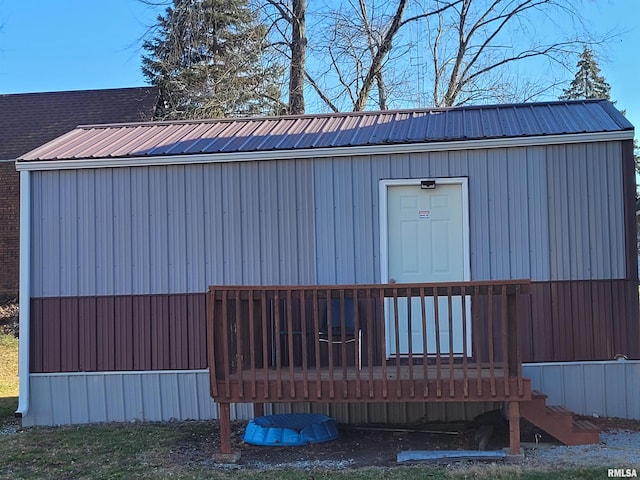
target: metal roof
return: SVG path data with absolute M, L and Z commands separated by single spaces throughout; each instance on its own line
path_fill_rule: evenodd
M 141 123 L 82 126 L 22 156 L 20 162 L 54 160 L 132 158 L 244 152 L 258 152 L 322 148 L 460 141 L 607 132 L 633 131 L 633 125 L 607 100 L 585 100 L 538 103 L 460 107 L 455 108 L 324 114 L 295 116 Z

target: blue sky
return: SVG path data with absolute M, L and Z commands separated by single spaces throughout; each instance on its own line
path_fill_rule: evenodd
M 145 84 L 140 68 L 140 39 L 158 12 L 136 0 L 0 0 L 0 93 L 15 93 L 141 86 Z M 603 74 L 612 87 L 612 96 L 619 108 L 627 110 L 628 119 L 640 127 L 640 97 L 637 93 L 640 80 L 640 61 L 638 54 L 640 43 L 640 0 L 584 0 L 583 16 L 599 34 L 615 29 L 620 32 L 603 51 L 599 63 Z

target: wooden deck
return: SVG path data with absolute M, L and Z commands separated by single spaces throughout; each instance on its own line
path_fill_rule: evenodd
M 230 403 L 245 402 L 257 404 L 285 402 L 439 402 L 508 401 L 514 429 L 520 401 L 531 400 L 530 381 L 522 377 L 518 313 L 524 296 L 529 295 L 529 282 L 523 279 L 497 282 L 473 282 L 438 284 L 259 287 L 210 287 L 208 299 L 208 351 L 211 395 L 220 405 L 222 453 L 231 454 L 230 431 Z M 519 450 L 519 431 L 512 433 L 512 451 Z
M 514 398 L 521 399 L 530 398 L 531 392 L 529 379 L 506 376 L 506 369 L 485 364 L 463 366 L 452 364 L 442 368 L 432 365 L 399 365 L 377 366 L 363 370 L 353 367 L 341 368 L 337 371 L 324 367 L 310 371 L 301 369 L 287 370 L 245 370 L 228 375 L 228 380 L 218 381 L 214 387 L 217 392 L 215 398 L 232 398 L 236 401 L 253 403 L 326 401 L 354 403 L 365 402 L 442 402 L 465 401 L 507 401 Z

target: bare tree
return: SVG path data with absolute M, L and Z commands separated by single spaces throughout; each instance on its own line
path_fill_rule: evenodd
M 562 80 L 549 76 L 549 65 L 559 65 L 564 75 L 573 55 L 589 41 L 584 32 L 569 32 L 569 36 L 559 39 L 550 37 L 555 18 L 569 15 L 575 20 L 580 20 L 579 13 L 574 10 L 575 3 L 567 0 L 464 0 L 452 9 L 442 10 L 427 24 L 427 43 L 433 70 L 432 95 L 433 106 L 450 106 L 489 101 L 528 100 L 556 87 Z M 546 22 L 545 36 L 538 33 L 536 22 Z M 535 69 L 546 72 L 542 78 L 529 74 Z M 525 68 L 528 64 L 528 75 L 521 75 Z M 442 0 L 434 0 L 437 5 L 443 4 Z
M 386 0 L 379 2 L 372 0 L 350 0 L 326 13 L 322 25 L 323 35 L 318 35 L 312 48 L 314 54 L 314 64 L 307 68 L 306 76 L 310 84 L 318 95 L 331 109 L 336 111 L 342 106 L 356 111 L 363 110 L 372 103 L 379 109 L 389 109 L 389 94 L 400 87 L 402 83 L 388 71 L 387 66 L 395 66 L 411 48 L 404 40 L 398 40 L 401 30 L 408 25 L 452 7 L 463 0 L 453 0 L 437 5 L 437 10 L 429 9 L 407 12 L 412 0 Z M 325 79 L 321 86 L 319 79 Z

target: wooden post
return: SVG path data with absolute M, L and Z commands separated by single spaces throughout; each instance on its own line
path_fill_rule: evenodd
M 508 403 L 509 417 L 509 437 L 510 439 L 509 454 L 514 455 L 520 455 L 520 409 L 519 402 L 512 401 Z
M 518 395 L 522 397 L 524 393 L 523 389 L 522 368 L 521 342 L 519 330 L 518 304 L 521 291 L 520 285 L 516 285 L 514 293 L 507 296 L 507 319 L 508 351 L 506 359 L 510 376 L 505 380 L 509 382 L 515 377 L 518 387 Z
M 214 461 L 221 463 L 236 463 L 240 458 L 240 451 L 233 451 L 231 441 L 230 402 L 219 403 L 219 417 L 220 439 L 220 451 L 214 455 Z
M 220 437 L 221 443 L 221 453 L 226 454 L 232 454 L 231 439 L 230 409 L 230 403 L 220 403 L 219 414 Z
M 253 408 L 254 406 L 254 418 L 264 416 L 264 403 L 254 403 Z

